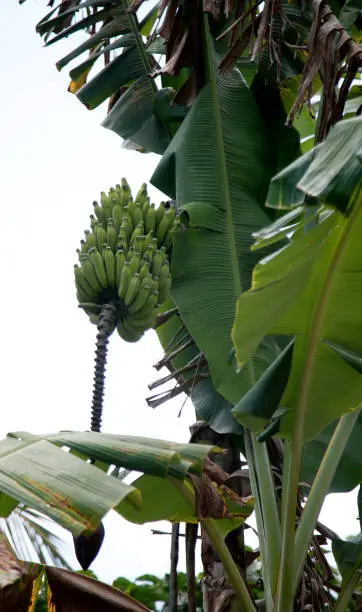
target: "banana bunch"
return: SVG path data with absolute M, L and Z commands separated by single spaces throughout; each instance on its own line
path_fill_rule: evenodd
M 120 336 L 127 341 L 134 342 L 140 339 L 146 329 L 153 327 L 158 306 L 167 299 L 171 283 L 169 260 L 172 237 L 180 222 L 174 208 L 161 203 L 157 208 L 151 203 L 147 194 L 147 185 L 143 184 L 134 201 L 127 180 L 122 179 L 121 184 L 111 189 L 108 194 L 101 192 L 100 203 L 94 202 L 94 213 L 90 218 L 90 230 L 86 230 L 80 247 L 77 251 L 79 262 L 74 268 L 77 297 L 81 307 L 86 311 L 92 322 L 97 323 L 102 306 L 110 301 L 116 302 L 119 314 L 117 329 Z

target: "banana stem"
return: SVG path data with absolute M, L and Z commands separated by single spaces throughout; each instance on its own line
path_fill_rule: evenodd
M 233 559 L 216 525 L 216 520 L 209 518 L 207 519 L 203 519 L 201 522 L 210 540 L 222 563 L 225 571 L 230 583 L 233 588 L 241 606 L 240 611 L 245 612 L 255 612 L 255 607 L 245 584 Z
M 269 611 L 272 607 L 273 600 L 271 586 L 270 577 L 271 573 L 269 565 L 270 558 L 267 553 L 267 540 L 265 534 L 260 494 L 255 471 L 254 460 L 250 433 L 246 432 L 244 439 L 245 443 L 246 458 L 248 463 L 249 474 L 251 487 L 254 499 L 254 506 L 257 528 L 259 543 L 261 565 L 265 591 L 266 609 Z
M 286 490 L 283 491 L 282 536 L 281 553 L 277 591 L 276 604 L 276 612 L 292 612 L 293 608 L 294 592 L 295 584 L 294 580 L 295 574 L 295 532 L 296 508 L 298 489 L 298 484 L 303 443 L 304 413 L 304 407 L 301 401 L 301 409 L 297 410 L 290 450 L 290 455 L 287 467 L 287 472 L 286 477 L 283 481 L 283 488 L 286 484 Z
M 224 539 L 218 530 L 216 521 L 211 518 L 205 518 L 200 521 L 223 565 L 225 572 L 232 587 L 241 605 L 240 612 L 255 612 L 255 607 L 247 588 L 232 557 L 229 550 L 226 545 Z M 192 488 L 183 481 L 173 477 L 169 477 L 169 479 L 191 505 L 195 508 L 195 494 Z
M 315 477 L 296 532 L 295 543 L 296 566 L 295 577 L 295 585 L 297 584 L 304 565 L 309 543 L 319 515 L 322 505 L 331 483 L 337 467 L 354 426 L 359 415 L 359 410 L 345 414 L 340 420 L 331 439 L 317 473 Z
M 261 443 L 256 440 L 255 434 L 251 433 L 251 437 L 254 451 L 255 465 L 260 492 L 261 509 L 265 540 L 267 543 L 267 549 L 270 587 L 275 594 L 278 572 L 278 566 L 281 548 L 281 532 L 280 519 L 277 504 L 274 484 L 272 476 L 269 458 L 265 443 Z

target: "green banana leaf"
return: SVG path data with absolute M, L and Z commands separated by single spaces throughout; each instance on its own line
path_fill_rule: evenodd
M 338 18 L 340 22 L 347 31 L 352 34 L 353 29 L 353 25 L 357 18 L 361 12 L 361 4 L 359 0 L 346 0 L 343 7 L 342 7 L 340 12 Z
M 122 516 L 131 522 L 139 524 L 161 520 L 169 520 L 173 522 L 197 522 L 194 507 L 188 503 L 182 495 L 173 484 L 170 480 L 154 477 L 150 477 L 142 476 L 132 483 L 141 492 L 143 503 L 141 508 L 137 508 L 125 499 L 120 503 L 120 509 Z M 229 518 L 216 518 L 217 525 L 224 537 L 231 531 L 239 526 L 244 520 L 248 518 L 253 511 L 253 498 L 248 498 L 243 505 L 241 505 L 231 500 L 226 500 L 226 508 L 229 514 Z
M 118 466 L 125 466 L 133 470 L 145 472 L 150 479 L 155 475 L 182 479 L 188 472 L 201 473 L 203 458 L 215 448 L 207 445 L 180 444 L 136 437 L 120 437 L 104 434 L 65 432 L 43 436 L 22 433 L 12 434 L 0 443 L 0 490 L 4 495 L 1 509 L 9 512 L 11 500 L 26 504 L 53 519 L 76 535 L 86 530 L 93 531 L 107 512 L 112 508 L 119 512 L 121 502 L 127 498 L 131 506 L 142 506 L 140 513 L 149 511 L 144 507 L 140 492 L 134 486 L 128 485 L 72 454 L 63 450 L 56 445 L 64 446 L 73 449 L 85 459 L 89 457 Z
M 186 229 L 175 236 L 172 263 L 172 296 L 189 331 L 207 360 L 215 390 L 229 402 L 234 403 L 250 388 L 280 352 L 273 339 L 237 373 L 231 359 L 232 346 L 230 334 L 235 312 L 235 303 L 238 296 L 250 286 L 251 271 L 257 260 L 256 254 L 250 251 L 252 233 L 260 229 L 269 219 L 262 209 L 272 170 L 276 166 L 265 126 L 252 93 L 247 87 L 238 70 L 234 70 L 222 76 L 217 68 L 219 61 L 213 50 L 213 45 L 205 17 L 206 56 L 205 67 L 208 80 L 165 153 L 151 180 L 155 186 L 177 200 L 181 208 Z
M 88 51 L 89 55 L 70 71 L 71 83 L 69 88 L 88 109 L 93 109 L 108 98 L 112 101 L 103 126 L 116 132 L 119 136 L 136 144 L 139 149 L 162 154 L 169 142 L 171 133 L 168 126 L 154 111 L 154 99 L 157 93 L 157 87 L 151 76 L 155 63 L 142 37 L 149 36 L 157 17 L 157 5 L 153 7 L 139 24 L 136 15 L 128 11 L 128 4 L 127 0 L 110 1 L 88 0 L 74 4 L 58 12 L 58 7 L 46 15 L 37 25 L 37 30 L 49 46 L 80 32 L 85 32 L 88 37 L 57 62 L 57 67 L 59 71 Z M 91 77 L 90 73 L 99 60 L 107 57 L 106 66 Z M 113 96 L 118 97 L 115 102 Z
M 332 551 L 343 581 L 347 580 L 354 571 L 359 568 L 362 573 L 362 531 L 358 535 L 348 540 L 343 540 L 336 537 L 332 542 Z
M 266 205 L 273 208 L 289 208 L 297 206 L 306 202 L 308 197 L 315 204 L 315 197 L 327 202 L 343 212 L 345 211 L 353 191 L 360 187 L 362 180 L 361 163 L 362 117 L 355 117 L 338 123 L 333 128 L 325 141 L 308 152 L 274 177 L 271 182 Z
M 242 365 L 250 358 L 266 334 L 285 334 L 295 337 L 291 372 L 287 386 L 279 405 L 286 411 L 281 420 L 281 436 L 291 436 L 296 408 L 303 409 L 305 415 L 304 440 L 313 438 L 330 423 L 348 411 L 356 409 L 360 404 L 362 392 L 362 376 L 343 354 L 337 351 L 332 345 L 338 345 L 346 351 L 362 354 L 362 312 L 360 305 L 362 298 L 362 270 L 360 250 L 360 240 L 362 229 L 362 193 L 355 168 L 359 153 L 359 140 L 351 137 L 348 158 L 352 163 L 344 164 L 340 154 L 332 157 L 329 150 L 347 147 L 347 134 L 352 136 L 351 121 L 355 131 L 361 129 L 362 123 L 354 119 L 341 122 L 333 130 L 315 155 L 314 160 L 297 184 L 307 193 L 313 192 L 316 196 L 342 194 L 346 198 L 347 175 L 350 179 L 350 200 L 341 206 L 349 212 L 347 217 L 331 207 L 325 208 L 317 223 L 307 231 L 300 232 L 292 242 L 260 263 L 254 270 L 252 288 L 239 298 L 233 332 L 233 338 L 238 362 Z M 232 414 L 243 424 L 243 414 L 236 406 Z M 326 176 L 331 181 L 327 185 Z M 289 192 L 285 194 L 287 203 Z

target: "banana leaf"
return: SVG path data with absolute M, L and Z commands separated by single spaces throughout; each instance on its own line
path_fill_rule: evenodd
M 85 459 L 89 457 L 118 466 L 126 466 L 130 469 L 144 471 L 148 478 L 172 476 L 181 479 L 189 472 L 201 474 L 203 457 L 216 448 L 211 446 L 191 444 L 182 445 L 160 440 L 151 440 L 135 437 L 118 437 L 114 435 L 88 433 L 63 432 L 46 436 L 37 436 L 23 432 L 10 434 L 8 438 L 0 442 L 0 491 L 7 497 L 35 509 L 53 519 L 76 535 L 85 531 L 93 531 L 107 512 L 111 509 L 121 512 L 121 502 L 127 498 L 131 507 L 136 505 L 140 507 L 139 515 L 149 510 L 142 504 L 141 493 L 135 487 L 124 483 L 78 457 L 57 446 L 65 446 L 74 450 Z M 2 509 L 7 508 L 8 513 L 12 505 L 4 504 Z M 163 510 L 162 518 L 166 517 Z
M 298 186 L 306 192 L 325 198 L 343 193 L 343 209 L 346 215 L 331 207 L 326 207 L 318 222 L 306 231 L 300 232 L 290 244 L 258 264 L 254 270 L 252 288 L 239 298 L 233 333 L 237 359 L 241 365 L 246 363 L 266 334 L 286 334 L 295 338 L 291 371 L 288 383 L 279 405 L 286 411 L 281 419 L 280 436 L 290 437 L 292 431 L 296 409 L 305 411 L 305 424 L 303 433 L 305 440 L 312 439 L 330 423 L 348 411 L 359 407 L 362 391 L 362 376 L 344 355 L 334 349 L 335 344 L 346 351 L 362 355 L 362 312 L 359 306 L 362 299 L 362 270 L 360 250 L 360 238 L 362 230 L 362 193 L 356 167 L 360 146 L 358 138 L 346 138 L 362 128 L 362 120 L 345 120 L 334 128 L 315 154 L 314 160 L 299 180 Z M 342 155 L 331 156 L 331 151 L 348 147 L 349 163 L 344 164 Z M 243 414 L 235 407 L 232 414 L 243 423 Z M 347 176 L 350 181 L 350 199 L 346 205 Z
M 147 612 L 148 608 L 129 595 L 85 575 L 67 570 L 33 563 L 26 563 L 17 559 L 9 547 L 5 537 L 0 532 L 0 609 L 9 612 L 15 612 L 38 609 L 33 607 L 43 603 L 44 607 L 39 609 L 66 610 L 70 612 L 80 612 L 86 608 L 88 612 L 97 611 L 109 612 L 118 610 L 125 612 Z M 44 600 L 44 590 L 40 588 L 44 577 L 49 607 Z
M 358 535 L 350 539 L 346 540 L 335 538 L 332 543 L 332 551 L 342 578 L 345 582 L 358 567 L 361 573 L 362 571 L 362 531 Z
M 258 258 L 250 249 L 253 232 L 258 231 L 269 220 L 266 212 L 262 209 L 272 171 L 276 165 L 264 120 L 260 114 L 254 97 L 236 68 L 224 76 L 218 71 L 219 59 L 215 52 L 205 16 L 205 35 L 206 39 L 205 70 L 208 80 L 166 151 L 151 180 L 154 185 L 177 201 L 182 210 L 185 229 L 175 236 L 172 261 L 172 273 L 173 283 L 171 293 L 187 328 L 207 360 L 215 390 L 230 403 L 235 403 L 255 382 L 280 352 L 273 338 L 237 372 L 230 357 L 232 351 L 231 332 L 237 297 L 250 286 L 251 272 Z
M 70 71 L 71 82 L 69 88 L 88 109 L 93 109 L 106 100 L 111 99 L 106 118 L 103 123 L 104 127 L 115 131 L 119 136 L 136 144 L 139 149 L 162 154 L 169 142 L 171 133 L 168 126 L 154 111 L 154 100 L 157 90 L 154 80 L 150 77 L 156 62 L 143 39 L 144 36 L 149 36 L 157 17 L 157 5 L 153 7 L 140 23 L 134 13 L 128 11 L 128 4 L 126 0 L 112 1 L 87 0 L 82 2 L 73 3 L 66 8 L 52 10 L 37 24 L 37 31 L 44 39 L 47 46 L 52 45 L 75 34 L 86 33 L 86 38 L 57 62 L 58 71 L 88 52 L 88 56 Z M 93 69 L 103 57 L 106 63 L 103 69 L 97 71 Z

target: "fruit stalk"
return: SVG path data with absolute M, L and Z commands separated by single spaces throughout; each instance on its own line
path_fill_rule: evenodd
M 100 432 L 102 416 L 105 379 L 105 370 L 107 358 L 108 344 L 109 338 L 116 326 L 117 322 L 117 309 L 116 302 L 109 302 L 103 306 L 97 327 L 95 359 L 94 381 L 91 414 L 91 431 Z

